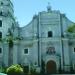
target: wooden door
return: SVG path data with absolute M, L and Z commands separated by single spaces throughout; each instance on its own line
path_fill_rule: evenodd
M 46 70 L 49 75 L 51 72 L 51 74 L 55 74 L 56 72 L 56 63 L 55 62 L 51 60 L 52 61 L 48 61 L 46 66 Z

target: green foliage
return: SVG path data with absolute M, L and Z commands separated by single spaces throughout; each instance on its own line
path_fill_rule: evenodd
M 2 66 L 1 68 L 0 66 L 0 72 L 4 71 L 3 70 Z
M 24 73 L 27 74 L 29 73 L 29 66 L 22 66 L 23 68 Z
M 70 26 L 69 26 L 67 30 L 68 32 L 73 33 L 75 32 L 75 24 L 74 24 Z
M 2 38 L 0 38 L 0 43 L 2 40 Z
M 7 40 L 8 44 L 9 42 L 9 47 L 12 47 L 13 45 L 13 37 L 11 36 L 9 36 Z
M 7 41 L 9 45 L 9 47 L 13 47 L 13 35 L 10 29 L 8 29 Z
M 2 73 L 6 73 L 6 69 L 8 68 L 5 67 L 0 67 L 0 72 Z
M 30 75 L 39 75 L 39 72 L 37 72 L 35 66 L 32 65 L 30 69 Z
M 23 74 L 23 70 L 20 65 L 14 65 L 10 66 L 8 69 L 7 67 L 6 73 L 9 75 L 15 75 L 13 74 L 18 75 L 22 75 Z
M 35 75 L 36 73 L 36 69 L 33 67 L 31 67 L 30 71 L 31 75 Z
M 41 73 L 45 73 L 45 63 L 42 58 L 41 62 L 42 60 L 41 65 Z

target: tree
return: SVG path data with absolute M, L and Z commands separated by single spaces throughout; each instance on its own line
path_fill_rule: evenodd
M 75 33 L 75 22 L 74 24 L 68 27 L 67 31 L 70 33 Z

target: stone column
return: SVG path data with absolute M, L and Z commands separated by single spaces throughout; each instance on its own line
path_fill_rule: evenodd
M 2 65 L 4 66 L 8 66 L 8 61 L 9 53 L 8 55 L 9 51 L 9 47 L 7 42 L 4 42 L 3 44 L 2 53 L 3 51 L 2 55 L 3 53 L 2 58 L 3 58 L 2 61 Z
M 70 62 L 70 58 L 69 51 L 68 39 L 63 39 L 64 51 L 64 70 L 66 71 L 70 71 L 70 66 L 71 66 Z
M 17 60 L 18 57 L 18 53 L 17 55 L 18 51 L 17 53 L 18 49 L 18 45 L 17 42 L 18 41 L 14 42 L 13 49 L 13 64 L 17 64 L 18 62 L 17 63 L 18 58 Z

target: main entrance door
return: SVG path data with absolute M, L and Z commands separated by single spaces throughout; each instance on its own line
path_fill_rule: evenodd
M 55 62 L 51 60 L 52 61 L 48 61 L 46 66 L 46 70 L 48 74 L 53 73 L 51 74 L 56 73 L 56 63 Z

